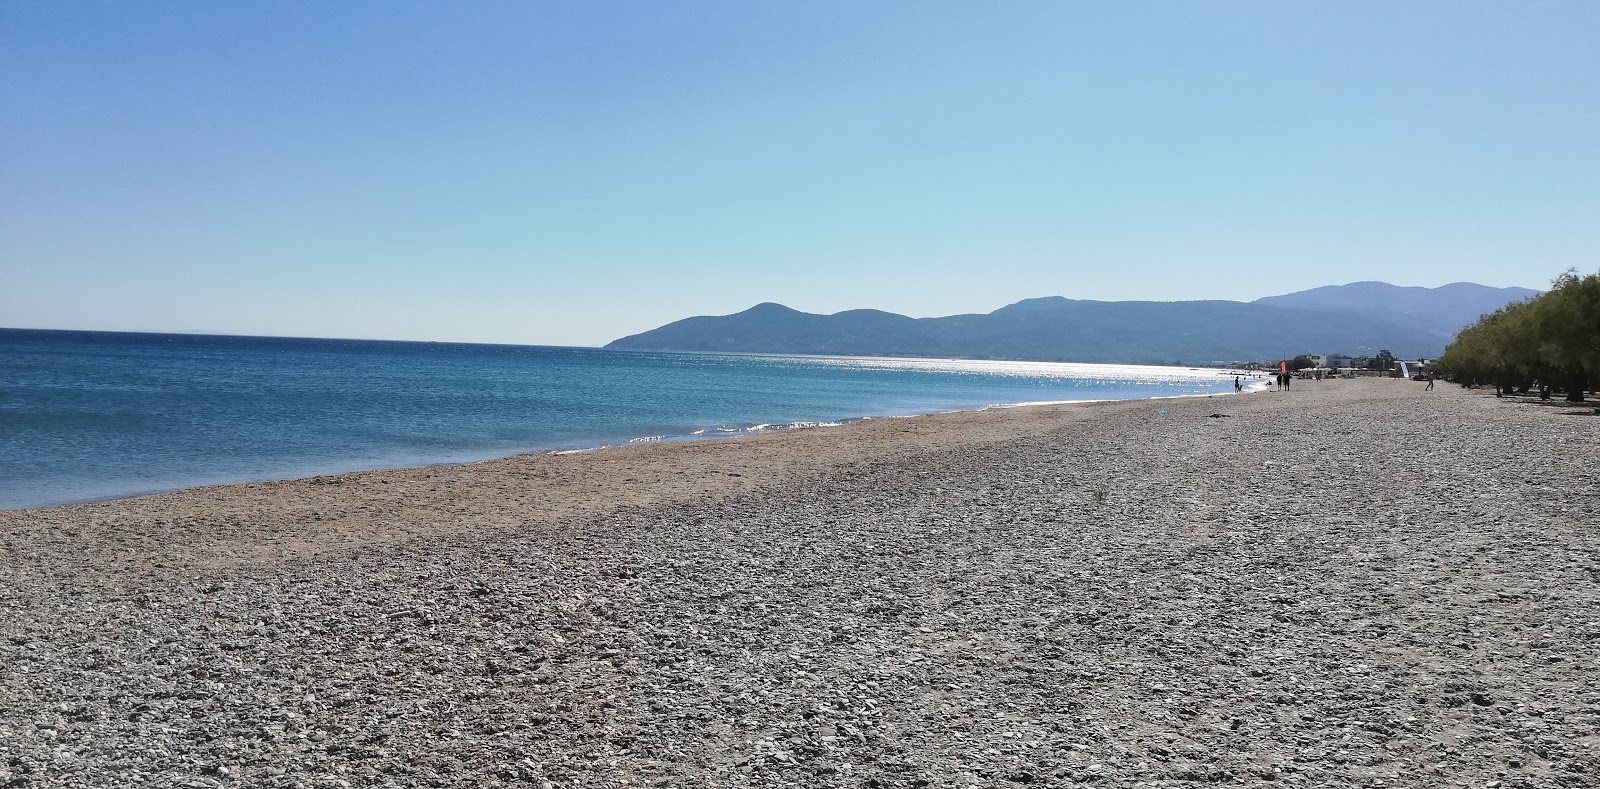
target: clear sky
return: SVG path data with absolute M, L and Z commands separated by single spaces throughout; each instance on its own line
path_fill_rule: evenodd
M 1428 287 L 1461 280 L 1541 288 L 1563 269 L 1600 267 L 1600 4 L 1595 2 L 821 2 L 100 2 L 0 0 L 0 326 L 172 331 L 592 345 L 693 314 L 726 314 L 769 299 L 815 313 L 870 306 L 917 316 L 988 311 L 1025 297 L 1239 300 L 1368 278 Z

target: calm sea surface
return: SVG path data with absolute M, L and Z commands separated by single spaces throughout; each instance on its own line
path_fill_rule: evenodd
M 210 484 L 291 478 L 364 469 L 467 462 L 533 451 L 580 449 L 645 441 L 709 438 L 875 417 L 899 416 L 1025 402 L 1140 398 L 1231 391 L 1231 380 L 1212 369 L 1017 362 L 657 353 L 521 346 L 16 330 L 0 330 L 0 508 L 20 508 L 126 496 Z

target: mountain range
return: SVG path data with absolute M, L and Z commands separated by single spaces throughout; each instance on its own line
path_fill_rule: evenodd
M 1074 300 L 1056 296 L 1023 300 L 988 313 L 917 318 L 871 309 L 850 310 L 829 315 L 806 313 L 775 303 L 763 303 L 733 315 L 691 317 L 608 343 L 610 349 L 1014 359 L 1165 364 L 1207 364 L 1283 358 L 1306 353 L 1372 355 L 1385 348 L 1400 358 L 1436 357 L 1459 330 L 1485 313 L 1539 294 L 1535 290 L 1455 283 L 1435 288 L 1402 287 L 1380 282 L 1360 282 L 1262 298 L 1252 302 L 1212 300 L 1167 302 Z

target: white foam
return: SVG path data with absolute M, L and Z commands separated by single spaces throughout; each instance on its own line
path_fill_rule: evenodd
M 1060 405 L 1097 402 L 1108 402 L 1104 399 L 1079 399 L 1077 400 L 1062 400 L 1028 401 L 1011 403 L 992 404 L 978 410 L 1003 409 L 1033 406 Z
M 546 453 L 552 455 L 565 455 L 584 454 L 596 452 L 610 447 L 606 445 L 594 447 L 564 450 L 552 450 Z
M 848 423 L 843 421 L 798 421 L 784 424 L 770 424 L 766 423 L 753 425 L 746 428 L 741 432 L 753 434 L 777 431 L 788 431 L 842 426 Z

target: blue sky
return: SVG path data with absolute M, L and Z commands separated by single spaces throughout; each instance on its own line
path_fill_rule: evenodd
M 769 299 L 817 313 L 869 306 L 918 316 L 988 311 L 1021 298 L 1242 299 L 1364 279 L 1432 286 L 1462 280 L 1540 288 L 1564 268 L 1600 265 L 1600 5 L 1573 3 L 796 3 L 0 2 L 0 325 L 597 345 L 686 315 L 730 313 Z

